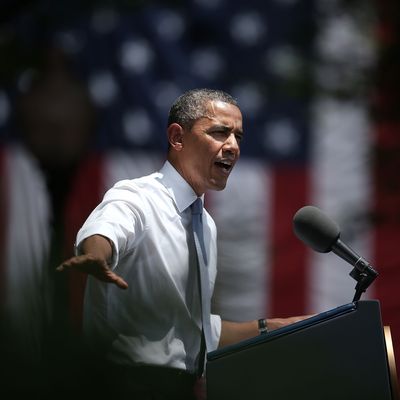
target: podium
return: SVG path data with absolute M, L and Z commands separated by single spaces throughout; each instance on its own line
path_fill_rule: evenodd
M 206 373 L 207 391 L 207 400 L 219 400 L 223 399 L 236 400 L 254 399 L 283 400 L 339 400 L 391 400 L 399 398 L 393 389 L 389 371 L 388 360 L 379 303 L 376 299 L 349 303 L 280 329 L 208 353 Z

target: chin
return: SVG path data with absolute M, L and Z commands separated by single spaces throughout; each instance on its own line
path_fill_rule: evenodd
M 226 181 L 224 182 L 213 182 L 213 184 L 208 188 L 211 190 L 217 191 L 221 191 L 225 189 L 227 183 Z

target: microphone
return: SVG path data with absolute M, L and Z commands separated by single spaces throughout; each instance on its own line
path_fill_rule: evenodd
M 294 232 L 298 238 L 317 252 L 326 253 L 331 251 L 356 268 L 360 273 L 369 275 L 373 280 L 378 274 L 376 270 L 362 257 L 360 256 L 340 239 L 340 230 L 339 226 L 319 209 L 314 206 L 304 206 L 295 213 L 293 220 L 293 226 Z

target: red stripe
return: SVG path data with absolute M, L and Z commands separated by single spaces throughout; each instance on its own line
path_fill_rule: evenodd
M 390 326 L 392 335 L 398 375 L 400 381 L 400 297 L 399 293 L 400 283 L 400 254 L 398 250 L 400 243 L 400 181 L 399 177 L 400 165 L 400 132 L 398 71 L 400 66 L 399 58 L 393 55 L 397 55 L 400 38 L 398 27 L 398 20 L 396 12 L 398 0 L 388 0 L 386 1 L 374 1 L 378 18 L 376 28 L 376 33 L 382 56 L 379 60 L 376 68 L 373 104 L 373 109 L 375 120 L 377 124 L 375 128 L 375 158 L 374 171 L 375 201 L 373 210 L 375 233 L 375 264 L 380 274 L 377 279 L 375 285 L 377 297 L 381 304 L 383 324 Z
M 8 208 L 7 200 L 8 198 L 7 193 L 7 189 L 8 185 L 7 178 L 8 174 L 6 170 L 7 169 L 6 162 L 6 152 L 4 147 L 1 147 L 0 150 L 0 255 L 1 253 L 0 262 L 0 305 L 4 304 L 6 292 L 5 281 L 6 281 L 5 270 L 6 239 L 6 232 L 8 224 L 7 212 Z
M 101 156 L 95 154 L 87 157 L 85 161 L 78 172 L 68 199 L 65 218 L 65 258 L 70 258 L 73 254 L 74 242 L 78 231 L 90 213 L 97 205 L 100 201 L 103 194 L 104 187 L 103 178 L 103 160 Z M 70 318 L 71 322 L 77 333 L 81 332 L 83 304 L 84 288 L 87 276 L 75 271 L 68 272 L 69 284 L 69 296 Z
M 374 173 L 375 191 L 375 204 L 374 208 L 375 232 L 375 264 L 380 274 L 377 279 L 375 284 L 377 296 L 381 304 L 383 324 L 391 327 L 394 348 L 398 372 L 400 372 L 400 297 L 399 293 L 400 285 L 400 254 L 399 250 L 400 240 L 400 181 L 398 176 L 400 169 L 400 123 L 381 124 L 376 130 L 377 138 L 377 154 Z
M 273 184 L 271 188 L 273 192 L 273 202 L 272 207 L 273 213 L 270 251 L 271 255 L 272 268 L 269 299 L 270 303 L 269 316 L 282 317 L 304 314 L 307 310 L 307 251 L 305 247 L 292 232 L 292 220 L 295 213 L 298 209 L 307 204 L 309 188 L 309 176 L 306 168 L 296 166 L 276 167 L 272 178 Z

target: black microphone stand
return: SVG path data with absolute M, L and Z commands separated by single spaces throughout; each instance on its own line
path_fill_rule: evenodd
M 361 296 L 372 283 L 376 278 L 378 276 L 378 272 L 373 268 L 361 257 L 360 258 L 355 265 L 355 266 L 349 275 L 358 282 L 357 283 L 355 288 L 356 292 L 353 299 L 353 302 L 360 300 Z
M 362 257 L 361 257 L 356 253 L 347 245 L 341 241 L 339 237 L 336 242 L 332 247 L 331 250 L 337 255 L 342 258 L 349 263 L 354 266 L 354 269 L 348 274 L 358 282 L 355 289 L 356 291 L 353 301 L 358 301 L 361 297 L 362 293 L 366 291 L 366 290 L 376 278 L 378 276 L 378 272 Z

